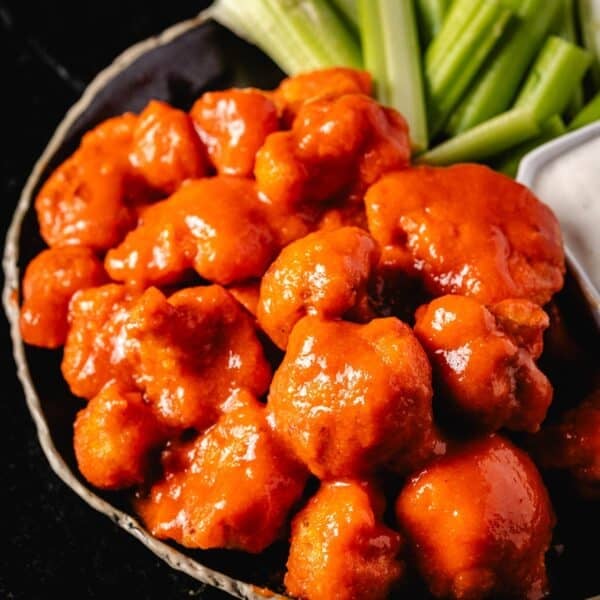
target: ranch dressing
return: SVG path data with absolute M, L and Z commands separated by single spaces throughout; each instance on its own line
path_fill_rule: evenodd
M 518 179 L 530 187 L 540 199 L 551 207 L 560 222 L 567 253 L 587 275 L 586 286 L 591 293 L 592 307 L 600 297 L 600 127 L 597 135 L 589 137 L 576 144 L 561 144 L 562 139 L 549 145 L 530 158 L 537 160 L 522 161 Z
M 560 223 L 565 244 L 569 252 L 585 271 L 598 296 L 600 296 L 600 134 L 579 145 L 571 147 L 544 164 L 534 177 L 530 186 L 541 200 L 550 206 L 556 215 Z

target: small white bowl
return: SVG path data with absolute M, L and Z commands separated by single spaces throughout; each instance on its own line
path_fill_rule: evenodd
M 543 145 L 526 155 L 520 163 L 517 180 L 534 191 L 542 201 L 550 206 L 559 220 L 563 234 L 567 261 L 580 286 L 598 326 L 600 325 L 600 122 L 596 122 Z

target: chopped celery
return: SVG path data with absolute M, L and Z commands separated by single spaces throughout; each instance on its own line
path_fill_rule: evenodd
M 474 85 L 461 102 L 446 127 L 447 132 L 454 135 L 465 131 L 509 108 L 518 90 L 521 81 L 550 28 L 562 0 L 521 0 L 516 22 L 507 36 L 494 52 L 484 67 L 482 76 Z
M 512 177 L 516 176 L 521 159 L 529 152 L 539 146 L 567 132 L 567 130 L 563 121 L 559 115 L 555 115 L 540 126 L 540 134 L 534 138 L 515 147 L 504 153 L 492 162 L 492 166 L 497 170 L 507 175 Z
M 427 129 L 419 46 L 412 0 L 358 0 L 360 29 L 365 65 L 374 77 L 377 96 L 380 101 L 398 110 L 407 120 L 410 130 L 411 143 L 415 151 L 423 151 L 427 146 Z
M 247 12 L 247 5 L 241 5 L 235 0 L 218 0 L 210 7 L 210 14 L 215 20 L 232 31 L 237 35 L 258 46 L 286 73 L 294 73 L 304 69 L 318 69 L 318 61 L 303 44 L 298 42 L 286 34 L 287 28 L 285 23 L 280 24 L 275 16 L 261 0 L 251 2 L 253 8 Z M 295 48 L 294 52 L 290 50 L 288 44 L 293 44 Z M 287 43 L 282 43 L 285 36 Z
M 593 55 L 593 60 L 591 72 L 594 85 L 596 89 L 600 89 L 600 0 L 579 0 L 578 4 L 580 21 L 583 42 L 585 46 Z
M 585 105 L 569 124 L 569 130 L 574 130 L 594 122 L 596 121 L 600 121 L 600 91 Z
M 574 44 L 578 44 L 578 38 L 575 20 L 575 11 L 574 0 L 562 0 L 560 9 L 558 13 L 555 33 L 563 39 Z M 583 86 L 579 85 L 575 89 L 573 93 L 567 109 L 567 114 L 572 117 L 575 114 L 582 108 L 584 99 Z
M 531 109 L 536 119 L 540 122 L 544 122 L 553 115 L 562 113 L 567 106 L 574 90 L 581 82 L 585 73 L 591 62 L 591 56 L 588 52 L 556 36 L 550 36 L 546 41 L 531 70 L 515 103 L 514 107 L 527 107 Z
M 502 4 L 512 12 L 517 15 L 521 15 L 522 16 L 527 9 L 524 5 L 523 0 L 501 0 Z
M 358 13 L 357 0 L 332 0 L 332 3 L 354 28 L 358 29 Z
M 268 55 L 288 74 L 294 74 L 302 71 L 338 65 L 361 68 L 362 64 L 359 46 L 349 30 L 325 0 L 228 0 L 217 0 L 211 8 L 211 15 L 217 21 L 261 48 Z
M 480 161 L 494 156 L 527 140 L 534 138 L 541 131 L 538 122 L 529 108 L 515 108 L 480 124 L 466 132 L 452 138 L 418 157 L 416 162 L 434 165 L 448 165 L 456 162 L 473 161 Z
M 435 37 L 427 48 L 425 54 L 425 62 L 431 69 L 436 68 L 439 62 L 443 61 L 458 40 L 463 30 L 474 17 L 477 12 L 479 3 L 472 0 L 455 0 L 453 1 L 444 21 L 442 31 Z
M 347 66 L 362 67 L 362 60 L 359 45 L 345 25 L 327 3 L 326 0 L 266 0 L 272 9 L 277 11 L 281 21 L 288 20 L 291 26 L 297 30 L 303 40 L 311 45 L 320 56 L 323 66 Z
M 418 19 L 419 29 L 421 36 L 421 42 L 423 46 L 427 45 L 439 32 L 450 5 L 450 0 L 416 0 L 416 10 Z
M 469 0 L 475 7 L 479 6 L 473 17 L 464 27 L 457 38 L 444 57 L 439 58 L 432 63 L 431 54 L 425 56 L 425 78 L 428 95 L 429 121 L 431 133 L 438 132 L 452 110 L 460 99 L 500 37 L 512 13 L 501 5 L 500 0 L 489 0 L 482 5 L 479 0 Z M 441 29 L 438 37 L 450 36 L 454 34 L 447 28 L 452 25 L 449 19 Z

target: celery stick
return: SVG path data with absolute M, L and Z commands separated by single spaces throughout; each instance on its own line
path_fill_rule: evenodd
M 288 74 L 294 74 L 302 71 L 338 65 L 360 68 L 362 64 L 360 50 L 356 41 L 349 30 L 325 0 L 228 0 L 217 0 L 211 8 L 211 15 L 217 21 L 259 47 L 268 55 Z
M 338 17 L 325 0 L 266 0 L 272 9 L 277 11 L 281 21 L 288 20 L 306 42 L 321 56 L 322 66 L 334 66 L 338 65 L 349 66 L 358 68 L 362 67 L 362 60 L 359 46 L 345 25 Z
M 358 29 L 358 13 L 357 0 L 331 0 L 333 5 L 337 8 L 340 13 L 347 19 L 348 23 L 352 25 L 356 29 Z
M 592 80 L 596 90 L 600 89 L 600 0 L 579 0 L 578 5 L 582 39 L 585 46 L 592 54 L 593 60 L 591 71 Z
M 540 128 L 537 121 L 530 110 L 526 108 L 517 108 L 497 116 L 480 124 L 464 133 L 452 138 L 418 157 L 416 162 L 434 165 L 446 165 L 458 162 L 471 161 L 482 161 L 534 137 L 539 134 Z
M 445 17 L 451 4 L 450 0 L 416 0 L 416 9 L 420 35 L 421 35 L 421 42 L 423 46 L 427 45 L 437 35 L 441 28 Z
M 371 74 L 374 79 L 375 94 L 381 103 L 391 105 L 392 101 L 391 86 L 388 80 L 388 63 L 383 43 L 383 37 L 381 29 L 381 13 L 377 2 L 365 6 L 365 2 L 358 0 L 359 29 L 365 67 Z
M 508 9 L 512 12 L 517 15 L 522 15 L 524 6 L 523 4 L 523 0 L 501 0 L 503 6 Z
M 461 97 L 502 34 L 511 14 L 509 10 L 504 8 L 498 0 L 487 0 L 461 32 L 459 37 L 445 56 L 432 65 L 427 60 L 426 55 L 425 74 L 426 88 L 428 92 L 429 121 L 431 133 L 438 132 L 452 110 Z M 440 37 L 448 33 L 445 24 L 440 33 Z M 472 0 L 473 4 L 480 5 L 480 0 Z
M 556 35 L 569 42 L 575 44 L 579 43 L 575 21 L 575 11 L 574 0 L 562 0 L 561 6 L 557 16 Z M 582 108 L 584 100 L 583 87 L 584 86 L 580 85 L 575 88 L 567 109 L 567 114 L 572 117 Z
M 436 68 L 439 62 L 443 61 L 458 40 L 462 32 L 475 16 L 481 3 L 471 0 L 454 0 L 449 10 L 443 23 L 442 29 L 427 48 L 425 54 L 425 62 L 431 69 Z
M 414 150 L 421 151 L 427 147 L 427 129 L 419 46 L 412 0 L 358 0 L 360 31 L 364 55 L 365 66 L 373 75 L 378 99 L 383 103 L 391 106 L 400 112 L 407 120 L 410 130 L 411 143 Z
M 235 0 L 218 0 L 210 7 L 210 14 L 215 20 L 232 31 L 237 35 L 258 46 L 284 71 L 289 74 L 298 72 L 304 68 L 308 70 L 318 68 L 318 61 L 306 46 L 296 39 L 290 31 L 280 23 L 262 0 L 250 1 L 248 5 L 239 3 Z
M 482 70 L 482 75 L 459 105 L 446 128 L 447 132 L 453 135 L 463 132 L 488 119 L 503 112 L 511 105 L 522 79 L 535 55 L 539 49 L 553 21 L 562 0 L 522 0 L 518 18 L 510 33 L 494 52 Z
M 521 160 L 527 153 L 539 146 L 567 132 L 567 130 L 563 121 L 559 115 L 555 115 L 540 126 L 540 134 L 534 138 L 515 147 L 504 153 L 492 162 L 492 166 L 497 170 L 511 177 L 515 177 Z
M 462 66 L 471 55 L 487 32 L 491 28 L 501 12 L 508 12 L 502 10 L 498 0 L 487 0 L 475 13 L 472 20 L 462 29 L 458 38 L 445 55 L 432 63 L 430 54 L 425 56 L 425 71 L 427 80 L 433 92 L 437 92 L 450 84 Z M 440 37 L 446 34 L 446 27 L 443 27 L 440 33 Z M 481 0 L 469 0 L 475 5 L 479 4 Z
M 594 122 L 596 121 L 600 121 L 600 92 L 590 100 L 574 118 L 569 124 L 569 130 L 574 130 Z
M 556 36 L 550 36 L 546 41 L 531 70 L 515 103 L 514 107 L 527 107 L 531 109 L 536 119 L 540 122 L 544 122 L 553 115 L 562 113 L 567 106 L 574 90 L 581 82 L 585 73 L 591 62 L 591 56 L 588 52 Z

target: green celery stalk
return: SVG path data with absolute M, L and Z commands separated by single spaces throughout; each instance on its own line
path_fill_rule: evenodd
M 471 0 L 454 0 L 444 20 L 442 30 L 433 39 L 425 52 L 425 63 L 432 69 L 437 67 L 438 63 L 443 61 L 460 37 L 461 33 L 472 20 L 477 12 L 479 4 Z
M 567 130 L 563 121 L 559 115 L 555 115 L 540 126 L 540 134 L 534 138 L 515 147 L 504 153 L 492 162 L 492 166 L 497 170 L 511 177 L 515 177 L 517 173 L 520 161 L 527 153 L 539 146 L 559 136 L 564 134 Z
M 448 134 L 455 135 L 461 133 L 507 110 L 510 106 L 518 90 L 520 84 L 528 68 L 543 42 L 553 22 L 557 10 L 562 0 L 522 0 L 516 22 L 509 33 L 493 53 L 489 60 L 482 70 L 482 75 L 463 99 L 445 128 Z
M 304 68 L 308 70 L 318 68 L 318 61 L 304 44 L 288 37 L 288 44 L 282 43 L 284 37 L 289 36 L 290 32 L 280 23 L 262 0 L 251 1 L 247 4 L 252 4 L 250 11 L 248 5 L 239 3 L 235 0 L 217 0 L 209 9 L 211 17 L 240 37 L 259 47 L 285 72 L 289 74 L 297 72 Z M 294 45 L 294 51 L 289 50 Z
M 575 9 L 574 0 L 562 0 L 561 6 L 558 12 L 556 28 L 556 35 L 569 42 L 577 45 L 579 43 L 575 21 Z M 584 101 L 583 85 L 580 85 L 575 88 L 571 99 L 567 108 L 567 114 L 572 117 L 582 108 Z
M 523 0 L 501 0 L 502 4 L 512 12 L 517 15 L 522 15 L 524 7 Z
M 437 35 L 441 28 L 445 17 L 451 4 L 451 0 L 416 0 L 416 6 L 417 18 L 422 45 L 425 46 Z
M 589 101 L 573 119 L 569 124 L 569 130 L 574 130 L 597 121 L 600 121 L 600 91 Z
M 540 123 L 545 121 L 555 114 L 561 114 L 566 108 L 572 96 L 574 90 L 581 82 L 585 73 L 591 62 L 591 56 L 588 52 L 556 36 L 550 36 L 546 41 L 535 62 L 529 74 L 515 103 L 514 107 L 527 107 L 531 109 L 535 117 Z
M 480 161 L 494 156 L 525 141 L 533 138 L 539 134 L 540 128 L 537 120 L 528 108 L 516 108 L 495 117 L 476 126 L 468 131 L 448 140 L 418 157 L 416 162 L 434 165 L 446 165 L 458 162 L 473 161 Z
M 331 7 L 323 0 L 226 0 L 217 0 L 211 7 L 211 15 L 215 20 L 262 49 L 269 56 L 288 74 L 295 74 L 299 72 L 338 65 L 358 68 L 362 67 L 360 49 L 352 34 Z
M 600 89 L 600 0 L 578 0 L 579 16 L 583 42 L 586 48 L 592 53 L 593 57 L 592 70 L 591 68 L 592 80 L 596 91 Z
M 271 9 L 277 12 L 280 22 L 288 20 L 290 24 L 320 57 L 322 66 L 350 66 L 358 68 L 362 67 L 362 61 L 360 49 L 356 41 L 348 29 L 325 0 L 266 0 Z
M 465 25 L 458 38 L 445 56 L 431 64 L 431 55 L 425 55 L 425 78 L 428 95 L 429 123 L 432 134 L 438 132 L 454 107 L 459 101 L 502 34 L 511 14 L 509 10 L 503 7 L 499 0 L 488 0 L 482 5 L 480 0 L 470 0 L 474 5 L 481 7 L 475 12 L 471 21 Z M 440 38 L 448 33 L 446 23 L 439 34 Z
M 374 78 L 377 96 L 379 101 L 396 109 L 406 118 L 410 129 L 411 143 L 415 151 L 421 151 L 427 148 L 428 138 L 419 45 L 413 4 L 412 0 L 358 0 L 360 31 L 366 69 L 370 71 Z
M 333 4 L 338 10 L 347 20 L 355 29 L 358 29 L 358 13 L 357 0 L 331 0 Z

